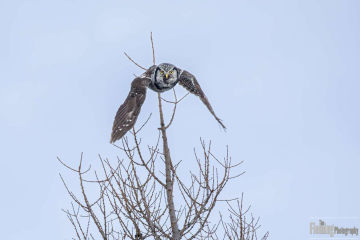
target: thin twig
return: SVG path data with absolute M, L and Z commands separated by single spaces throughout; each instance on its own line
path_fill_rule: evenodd
M 144 69 L 142 70 L 147 70 L 147 69 L 143 67 L 138 64 L 127 55 L 125 51 L 124 53 L 129 59 L 131 61 L 137 66 L 140 68 Z M 136 76 L 134 73 L 135 77 L 136 77 Z
M 152 35 L 152 31 L 150 35 L 152 47 L 153 57 L 153 65 L 155 65 L 155 53 L 153 40 Z

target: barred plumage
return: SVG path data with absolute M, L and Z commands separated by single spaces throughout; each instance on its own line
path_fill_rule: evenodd
M 178 83 L 194 95 L 198 96 L 225 131 L 226 128 L 221 119 L 217 117 L 208 100 L 201 88 L 195 77 L 187 71 L 179 69 L 172 64 L 166 63 L 151 66 L 148 70 L 138 77 L 134 79 L 131 85 L 131 89 L 127 97 L 124 102 L 117 111 L 114 121 L 111 136 L 110 143 L 112 143 L 123 137 L 135 124 L 143 103 L 145 100 L 147 87 L 156 92 L 164 92 L 173 88 Z

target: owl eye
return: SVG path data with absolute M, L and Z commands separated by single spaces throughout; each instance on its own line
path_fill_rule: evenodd
M 160 71 L 160 74 L 163 75 L 164 73 L 164 71 Z
M 168 73 L 173 74 L 175 72 L 172 70 Z

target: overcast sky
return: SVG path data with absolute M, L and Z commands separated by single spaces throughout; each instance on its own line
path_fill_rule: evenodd
M 360 53 L 360 1 L 153 1 L 39 1 L 0 1 L 0 127 L 1 160 L 0 165 L 0 230 L 0 239 L 13 240 L 70 239 L 76 235 L 61 208 L 69 207 L 70 200 L 57 173 L 62 173 L 72 189 L 77 190 L 77 178 L 56 160 L 57 156 L 75 168 L 83 151 L 85 164 L 97 164 L 99 154 L 114 161 L 124 154 L 108 143 L 115 113 L 128 94 L 133 75 L 143 73 L 123 55 L 124 50 L 141 65 L 148 67 L 152 64 L 151 47 L 149 37 L 151 30 L 154 36 L 157 63 L 170 62 L 195 75 L 217 114 L 228 128 L 228 132 L 221 131 L 215 120 L 198 98 L 188 95 L 180 105 L 168 136 L 173 160 L 183 160 L 182 173 L 186 176 L 191 168 L 196 167 L 193 152 L 194 147 L 200 151 L 200 137 L 207 141 L 212 140 L 215 156 L 224 157 L 227 144 L 233 161 L 244 161 L 237 172 L 246 171 L 245 175 L 230 183 L 224 191 L 223 198 L 233 198 L 245 193 L 245 204 L 251 204 L 254 215 L 261 217 L 261 233 L 270 231 L 270 240 L 309 239 L 310 217 L 360 217 L 359 191 L 360 149 L 359 73 Z M 142 137 L 150 142 L 157 139 L 159 121 L 156 94 L 149 90 L 138 121 L 142 123 L 153 113 Z M 360 227 L 359 218 L 338 226 Z M 177 95 L 182 96 L 187 92 L 177 85 Z M 170 119 L 170 108 L 166 108 L 166 119 Z M 219 206 L 218 210 L 226 211 L 226 206 Z

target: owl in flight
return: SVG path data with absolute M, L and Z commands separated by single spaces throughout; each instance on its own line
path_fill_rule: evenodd
M 123 137 L 126 133 L 128 131 L 133 128 L 140 112 L 142 106 L 145 100 L 147 87 L 156 92 L 164 92 L 173 88 L 178 83 L 192 93 L 199 97 L 222 127 L 225 131 L 226 127 L 216 115 L 207 98 L 196 79 L 193 75 L 186 71 L 178 68 L 172 64 L 166 63 L 151 66 L 145 73 L 135 78 L 131 84 L 131 89 L 127 97 L 124 102 L 117 111 L 114 121 L 111 136 L 110 143 L 113 143 Z

